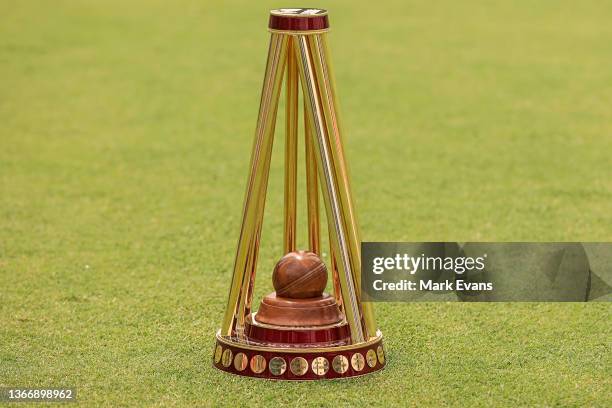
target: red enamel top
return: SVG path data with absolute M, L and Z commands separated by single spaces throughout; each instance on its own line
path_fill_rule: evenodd
M 269 28 L 275 30 L 300 31 L 323 30 L 329 28 L 329 24 L 328 20 L 327 11 L 322 9 L 300 8 L 288 8 L 284 9 L 270 10 Z

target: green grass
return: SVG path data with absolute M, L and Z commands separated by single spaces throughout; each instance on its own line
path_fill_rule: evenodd
M 299 403 L 308 406 L 400 406 L 612 406 L 611 311 L 609 304 L 377 304 L 378 322 L 386 337 L 389 364 L 383 372 L 367 377 L 336 382 L 284 383 L 251 380 L 222 374 L 211 367 L 213 336 L 220 323 L 228 290 L 267 45 L 267 10 L 283 2 L 121 1 L 0 1 L 0 380 L 0 386 L 76 386 L 81 406 L 281 405 Z M 355 195 L 364 240 L 451 241 L 612 241 L 612 45 L 611 3 L 598 1 L 360 2 L 348 1 L 315 3 L 331 10 L 331 42 Z M 281 252 L 282 140 L 275 147 L 256 297 L 270 291 L 269 272 Z

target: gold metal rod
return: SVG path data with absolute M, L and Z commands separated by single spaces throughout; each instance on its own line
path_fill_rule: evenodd
M 319 199 L 317 165 L 314 148 L 313 136 L 305 113 L 304 114 L 305 138 L 306 175 L 307 197 L 308 221 L 308 231 L 310 251 L 320 255 L 320 230 L 319 207 Z M 333 251 L 330 251 L 330 267 L 335 298 L 341 310 L 343 310 L 342 294 L 336 258 Z M 304 112 L 308 109 L 304 100 Z M 330 225 L 329 231 L 334 227 Z M 331 235 L 329 238 L 331 243 L 332 238 Z
M 337 301 L 337 303 L 342 312 L 344 309 L 342 294 L 342 285 L 341 287 L 339 272 L 336 257 L 333 250 L 330 250 L 330 260 L 332 280 L 334 291 L 334 295 Z M 330 235 L 330 243 L 332 239 Z
M 284 253 L 294 252 L 296 248 L 296 228 L 297 206 L 297 153 L 298 119 L 298 80 L 297 63 L 295 57 L 295 52 L 294 39 L 288 35 L 287 54 L 286 109 L 286 130 L 285 157 L 284 203 Z
M 305 99 L 304 108 L 305 152 L 306 183 L 308 234 L 309 250 L 314 253 L 320 256 L 320 230 L 319 207 L 319 196 L 317 174 L 317 166 L 313 143 L 313 137 L 306 114 L 307 108 Z
M 351 264 L 351 270 L 356 287 L 357 297 L 360 301 L 361 295 L 361 265 L 360 240 L 350 185 L 342 138 L 339 113 L 333 77 L 325 35 L 315 35 L 307 38 L 314 59 L 315 75 L 321 97 L 321 104 L 326 120 L 327 131 L 330 139 L 332 167 L 338 187 L 338 194 L 342 209 L 343 224 L 345 228 L 349 253 L 348 258 Z M 369 303 L 358 302 L 361 306 L 363 323 L 366 329 L 366 337 L 375 336 L 376 330 L 372 307 Z
M 313 131 L 314 139 L 317 152 L 317 161 L 320 178 L 325 185 L 324 197 L 326 206 L 328 219 L 333 224 L 332 233 L 332 249 L 337 255 L 340 279 L 345 315 L 351 331 L 351 339 L 353 343 L 359 343 L 365 340 L 357 294 L 351 266 L 350 256 L 344 223 L 343 211 L 338 191 L 336 172 L 333 168 L 331 152 L 332 146 L 329 139 L 324 111 L 321 105 L 320 94 L 317 83 L 313 58 L 307 36 L 296 35 L 299 47 L 298 65 L 305 96 L 307 96 L 307 115 Z
M 272 34 L 270 42 L 258 117 L 250 165 L 250 169 L 244 201 L 242 222 L 228 301 L 221 329 L 221 334 L 228 336 L 236 335 L 243 336 L 244 320 L 250 312 L 253 286 L 255 277 L 263 217 L 274 131 L 279 97 L 287 51 L 287 35 Z

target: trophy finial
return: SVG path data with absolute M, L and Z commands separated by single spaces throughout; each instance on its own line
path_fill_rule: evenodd
M 281 8 L 281 9 L 270 10 L 269 29 L 281 31 L 299 31 L 304 32 L 326 30 L 329 28 L 328 15 L 327 10 L 314 8 Z

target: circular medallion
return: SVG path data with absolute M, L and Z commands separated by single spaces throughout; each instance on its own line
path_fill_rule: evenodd
M 296 357 L 291 360 L 290 366 L 290 370 L 293 374 L 297 376 L 301 376 L 305 374 L 307 372 L 308 368 L 308 363 L 305 358 L 300 357 Z
M 343 374 L 348 370 L 349 366 L 348 358 L 343 355 L 336 355 L 332 361 L 332 367 L 336 373 L 341 374 Z
M 280 16 L 290 17 L 294 16 L 296 17 L 300 16 L 302 17 L 315 16 L 319 15 L 319 16 L 327 14 L 327 10 L 322 9 L 310 8 L 283 8 L 279 9 L 275 9 L 270 11 L 271 15 Z
M 385 363 L 385 356 L 384 351 L 382 345 L 379 345 L 377 349 L 377 351 L 378 359 L 381 365 Z
M 223 352 L 222 357 L 222 362 L 223 366 L 228 367 L 231 365 L 232 361 L 232 351 L 229 349 L 227 349 Z
M 351 359 L 351 363 L 352 367 L 355 371 L 362 371 L 365 365 L 365 360 L 362 354 L 360 353 L 354 353 Z
M 374 368 L 377 362 L 377 356 L 375 351 L 373 350 L 375 349 L 370 349 L 366 354 L 366 361 L 369 367 Z
M 216 348 L 214 356 L 214 360 L 215 364 L 218 364 L 220 361 L 222 356 L 222 352 L 223 350 L 221 346 L 222 345 L 217 345 Z
M 312 360 L 312 371 L 317 375 L 322 376 L 326 374 L 328 372 L 329 368 L 329 364 L 328 360 L 324 357 L 318 357 Z
M 257 374 L 261 373 L 265 370 L 266 366 L 266 359 L 261 355 L 256 355 L 251 358 L 250 365 L 251 371 Z
M 234 366 L 237 371 L 241 371 L 245 370 L 248 364 L 248 359 L 245 353 L 237 353 L 234 359 Z
M 285 360 L 281 357 L 275 357 L 270 360 L 269 365 L 269 369 L 272 374 L 278 376 L 278 375 L 282 375 L 286 370 L 287 366 Z

